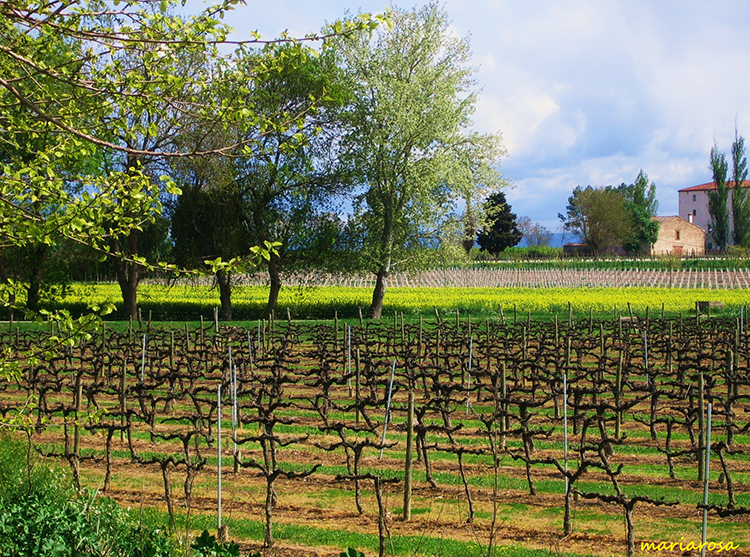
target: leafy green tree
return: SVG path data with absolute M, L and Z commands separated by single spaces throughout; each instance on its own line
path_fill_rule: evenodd
M 204 268 L 206 260 L 215 260 L 219 258 L 225 261 L 248 254 L 253 245 L 249 232 L 244 224 L 246 214 L 244 201 L 237 189 L 230 184 L 205 186 L 201 181 L 200 176 L 190 176 L 177 181 L 181 186 L 182 192 L 171 211 L 171 233 L 174 243 L 174 256 L 177 264 L 189 268 Z M 233 273 L 225 269 L 218 269 L 216 273 L 216 282 L 219 288 L 222 318 L 227 321 L 232 320 L 231 291 Z
M 729 241 L 730 227 L 729 200 L 729 189 L 726 182 L 728 167 L 725 155 L 719 151 L 715 144 L 710 151 L 710 164 L 716 188 L 708 191 L 708 209 L 710 217 L 709 231 L 716 247 L 720 251 L 724 251 Z
M 481 200 L 486 198 L 491 192 L 508 185 L 497 170 L 498 157 L 507 154 L 498 136 L 489 135 L 471 134 L 463 144 L 459 144 L 455 151 L 457 170 L 454 180 L 454 186 L 457 190 L 459 199 L 463 202 L 464 209 L 462 218 L 463 230 L 462 246 L 467 256 L 471 256 L 471 251 L 475 244 L 478 230 L 484 225 Z
M 497 192 L 490 195 L 483 205 L 485 215 L 484 224 L 477 236 L 477 241 L 481 251 L 486 251 L 495 257 L 506 248 L 517 245 L 524 236 L 518 228 L 516 215 L 512 212 L 503 192 Z
M 589 186 L 585 188 L 577 186 L 568 200 L 566 215 L 558 214 L 565 228 L 577 234 L 593 253 L 597 254 L 610 247 L 622 246 L 624 241 L 632 234 L 633 226 L 631 213 L 628 209 L 623 193 L 612 187 L 596 188 Z
M 0 228 L 0 236 L 4 241 L 0 242 L 0 279 L 9 291 L 9 301 L 14 301 L 16 294 L 23 292 L 27 314 L 39 311 L 42 296 L 52 290 L 55 285 L 65 281 L 65 272 L 54 262 L 57 247 L 44 237 L 36 236 L 17 243 L 17 228 L 10 224 Z M 34 165 L 39 152 L 57 149 L 60 145 L 58 128 L 52 123 L 39 123 L 33 133 L 21 126 L 21 122 L 27 122 L 28 111 L 24 106 L 15 103 L 7 91 L 0 89 L 0 97 L 7 102 L 0 116 L 5 120 L 17 124 L 16 128 L 3 129 L 0 135 L 0 177 L 13 181 L 12 169 Z M 59 151 L 57 158 L 48 162 L 45 168 L 47 175 L 52 174 L 60 178 L 65 195 L 79 196 L 84 186 L 76 178 L 83 172 L 97 172 L 97 164 L 101 164 L 101 156 L 92 156 L 86 159 L 79 159 L 63 156 Z M 64 216 L 66 205 L 48 191 L 40 190 L 24 198 L 31 191 L 25 190 L 21 192 L 14 192 L 16 208 L 24 211 L 26 216 L 40 222 L 47 218 Z M 70 58 L 80 48 L 79 41 L 60 39 L 46 40 L 38 36 L 32 44 L 37 46 L 36 56 L 50 67 L 68 63 Z M 33 95 L 42 88 L 52 95 L 62 98 L 69 96 L 73 91 L 70 85 L 47 75 L 40 75 L 33 83 L 21 81 L 15 87 L 16 93 Z M 9 208 L 4 206 L 6 215 Z
M 172 163 L 173 173 L 184 194 L 175 200 L 172 216 L 177 263 L 201 268 L 207 260 L 239 258 L 247 254 L 251 245 L 278 242 L 278 247 L 266 262 L 270 285 L 267 315 L 275 311 L 280 290 L 282 265 L 318 264 L 325 244 L 332 244 L 330 220 L 323 216 L 346 182 L 346 174 L 338 163 L 333 135 L 338 126 L 338 110 L 347 97 L 335 76 L 338 72 L 328 48 L 316 56 L 309 56 L 292 46 L 271 44 L 261 52 L 246 52 L 238 60 L 238 69 L 248 74 L 260 71 L 278 57 L 295 58 L 296 62 L 274 72 L 261 82 L 239 94 L 274 126 L 267 131 L 229 128 L 226 133 L 241 140 L 250 134 L 260 134 L 260 138 L 235 156 L 207 160 L 195 157 Z M 234 273 L 220 268 L 216 274 L 224 319 L 231 319 L 231 292 Z M 183 132 L 183 141 L 191 145 L 217 133 L 196 122 L 189 131 Z M 238 94 L 234 89 L 219 89 L 215 93 L 219 99 L 233 100 Z M 299 115 L 293 127 L 283 125 L 291 115 Z
M 731 194 L 733 229 L 733 240 L 735 245 L 750 249 L 750 198 L 747 187 L 744 187 L 748 176 L 747 160 L 745 152 L 744 138 L 738 134 L 735 129 L 735 139 L 731 147 L 732 159 L 732 176 L 733 186 L 731 190 Z
M 431 241 L 435 241 L 458 196 L 457 176 L 466 172 L 466 167 L 457 163 L 456 150 L 468 140 L 464 132 L 477 98 L 472 87 L 468 42 L 451 35 L 446 14 L 434 2 L 414 11 L 393 10 L 390 19 L 392 26 L 387 31 L 380 28 L 374 36 L 362 34 L 337 46 L 353 95 L 346 114 L 350 128 L 342 140 L 347 162 L 356 170 L 357 195 L 354 200 L 354 213 L 348 224 L 350 237 L 356 238 L 358 264 L 376 275 L 376 284 L 368 314 L 372 319 L 381 317 L 388 276 L 396 269 L 414 266 L 427 259 L 423 256 Z
M 298 55 L 295 64 L 275 73 L 248 93 L 248 98 L 269 121 L 277 121 L 276 127 L 263 134 L 246 155 L 233 160 L 234 182 L 243 199 L 246 222 L 254 242 L 261 245 L 267 242 L 278 242 L 279 246 L 266 263 L 270 286 L 266 314 L 271 315 L 276 309 L 282 282 L 281 267 L 320 265 L 322 256 L 332 245 L 331 220 L 325 217 L 334 207 L 334 200 L 343 195 L 349 179 L 347 171 L 338 157 L 339 145 L 337 134 L 340 127 L 340 113 L 350 94 L 344 86 L 331 49 L 326 48 L 317 56 Z M 249 56 L 241 62 L 251 68 L 267 57 L 275 58 L 293 55 L 288 45 L 272 45 L 262 54 L 263 58 Z M 287 115 L 297 115 L 295 127 L 282 126 Z
M 54 131 L 54 141 L 38 147 L 30 158 L 16 158 L 0 162 L 0 227 L 8 244 L 23 249 L 37 245 L 59 246 L 65 239 L 83 245 L 129 265 L 166 269 L 167 265 L 149 263 L 138 250 L 132 249 L 133 239 L 161 214 L 164 194 L 175 195 L 179 191 L 169 179 L 161 180 L 156 166 L 146 163 L 190 156 L 252 155 L 252 147 L 271 130 L 293 128 L 305 114 L 288 113 L 282 121 L 255 109 L 246 93 L 281 70 L 296 63 L 299 56 L 269 57 L 261 71 L 248 73 L 237 67 L 237 55 L 219 55 L 218 46 L 225 42 L 229 29 L 219 22 L 237 0 L 226 0 L 194 17 L 182 18 L 169 13 L 176 1 L 107 3 L 96 0 L 0 1 L 0 130 L 9 130 L 0 139 L 7 148 L 23 150 L 25 138 Z M 155 139 L 187 120 L 205 122 L 205 129 L 238 130 L 236 139 L 217 145 L 196 144 L 188 153 L 171 143 L 154 143 Z M 365 15 L 349 22 L 332 25 L 331 34 L 338 36 L 377 25 L 376 19 Z M 220 72 L 206 73 L 198 65 L 193 72 L 177 71 L 193 58 L 216 59 Z M 85 170 L 80 163 L 98 156 L 105 153 L 106 172 Z M 204 102 L 217 87 L 237 93 L 220 104 Z M 12 281 L 0 281 L 0 298 L 7 305 L 15 292 Z M 96 322 L 87 315 L 78 325 L 61 315 L 66 330 L 77 331 Z M 286 37 L 300 57 L 311 49 Z M 50 48 L 57 49 L 63 58 L 50 64 Z M 257 38 L 237 46 L 243 55 Z M 29 203 L 41 203 L 39 211 L 28 211 Z M 70 183 L 82 186 L 79 193 L 70 192 Z M 125 309 L 132 315 L 136 303 Z
M 622 184 L 618 188 L 624 199 L 626 207 L 631 214 L 632 229 L 622 244 L 626 252 L 635 253 L 643 251 L 650 252 L 650 247 L 658 240 L 659 223 L 653 219 L 658 209 L 658 202 L 656 198 L 656 187 L 654 182 L 650 182 L 646 173 L 641 169 L 634 183 L 630 185 Z

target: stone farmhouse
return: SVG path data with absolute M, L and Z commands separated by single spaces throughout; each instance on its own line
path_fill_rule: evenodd
M 705 241 L 706 233 L 702 228 L 678 216 L 653 217 L 659 224 L 659 233 L 656 243 L 651 246 L 651 256 L 671 255 L 680 256 L 688 256 L 703 255 L 705 251 Z

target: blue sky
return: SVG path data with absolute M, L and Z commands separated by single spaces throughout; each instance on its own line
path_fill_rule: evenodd
M 633 182 L 641 167 L 656 184 L 660 215 L 677 214 L 677 189 L 710 181 L 709 152 L 714 142 L 727 154 L 734 137 L 735 121 L 741 134 L 750 137 L 750 3 L 740 0 L 705 1 L 683 0 L 547 0 L 447 0 L 443 3 L 457 35 L 470 38 L 480 95 L 474 123 L 479 132 L 501 132 L 509 156 L 502 161 L 501 173 L 515 185 L 506 194 L 515 214 L 528 216 L 555 231 L 559 228 L 558 213 L 563 212 L 568 197 L 576 185 L 602 186 Z M 350 12 L 381 13 L 389 3 L 372 0 L 341 1 L 337 0 L 249 0 L 225 18 L 240 39 L 255 29 L 265 38 L 274 38 L 287 29 L 292 36 L 303 36 Z M 426 2 L 394 4 L 408 9 Z

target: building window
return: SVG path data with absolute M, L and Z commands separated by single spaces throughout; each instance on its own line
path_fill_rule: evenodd
M 697 196 L 698 195 L 694 194 L 692 196 L 692 201 L 695 202 L 697 201 Z
M 697 216 L 697 210 L 695 209 L 693 209 L 692 214 L 694 217 Z
M 675 240 L 678 241 L 680 240 L 680 232 L 681 231 L 677 230 L 675 232 Z

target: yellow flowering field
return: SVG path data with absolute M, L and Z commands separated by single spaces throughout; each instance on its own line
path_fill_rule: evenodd
M 384 315 L 397 310 L 408 315 L 433 314 L 435 306 L 442 311 L 458 310 L 475 314 L 498 314 L 501 307 L 507 318 L 515 309 L 520 315 L 530 311 L 533 315 L 567 313 L 569 302 L 576 314 L 593 312 L 598 315 L 626 314 L 628 302 L 635 313 L 644 313 L 647 307 L 653 315 L 661 312 L 662 305 L 668 314 L 688 313 L 694 310 L 696 301 L 715 301 L 724 303 L 725 311 L 739 314 L 741 306 L 750 305 L 750 290 L 639 288 L 634 287 L 612 288 L 462 288 L 458 287 L 420 288 L 394 288 L 387 289 L 384 306 Z M 278 313 L 284 317 L 288 307 L 294 318 L 331 318 L 336 311 L 340 317 L 356 317 L 359 309 L 367 310 L 372 296 L 371 288 L 328 286 L 282 287 L 278 304 Z M 154 319 L 181 319 L 199 315 L 209 318 L 219 303 L 218 290 L 205 286 L 174 285 L 170 286 L 143 283 L 139 288 L 139 306 L 145 311 L 154 311 Z M 116 284 L 73 285 L 69 295 L 63 299 L 61 305 L 78 307 L 111 302 L 121 306 L 119 289 Z M 236 319 L 243 320 L 262 316 L 269 290 L 263 286 L 242 286 L 234 288 L 232 301 Z

